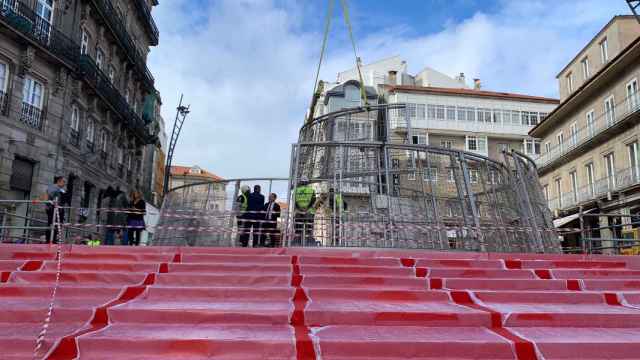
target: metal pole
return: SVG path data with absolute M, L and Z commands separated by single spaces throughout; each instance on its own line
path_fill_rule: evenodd
M 5 240 L 5 234 L 6 224 L 8 213 L 6 208 L 3 208 L 2 211 L 2 223 L 0 237 L 0 243 L 3 243 Z
M 586 242 L 587 236 L 586 238 L 586 233 L 584 221 L 584 217 L 583 206 L 579 206 L 579 221 L 580 225 L 581 243 L 582 250 L 583 254 L 587 254 L 587 249 Z
M 476 205 L 475 198 L 470 182 L 470 178 L 468 169 L 464 153 L 460 152 L 459 153 L 460 164 L 462 168 L 464 184 L 467 194 L 469 200 L 470 206 L 472 212 L 475 231 L 477 231 L 477 239 L 480 245 L 480 249 L 483 253 L 487 251 L 485 242 L 484 241 L 484 237 L 480 227 L 480 216 Z
M 394 239 L 394 234 L 390 231 L 393 224 L 391 204 L 391 197 L 390 176 L 391 176 L 389 168 L 389 150 L 386 144 L 383 145 L 384 151 L 384 156 L 386 177 L 387 199 L 387 229 L 385 230 L 385 234 L 389 232 L 391 239 L 391 247 L 393 247 Z

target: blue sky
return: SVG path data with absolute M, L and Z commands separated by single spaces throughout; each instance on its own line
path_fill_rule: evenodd
M 151 51 L 149 62 L 163 100 L 163 114 L 170 132 L 179 95 L 183 92 L 192 109 L 176 151 L 175 164 L 198 165 L 224 177 L 287 176 L 290 144 L 294 142 L 310 99 L 319 52 L 327 0 L 165 0 L 153 10 L 160 32 L 160 45 Z M 348 0 L 359 54 L 365 64 L 397 54 L 407 60 L 410 72 L 414 73 L 427 66 L 451 75 L 464 72 L 468 79 L 481 77 L 484 89 L 557 97 L 556 73 L 615 15 L 630 13 L 624 0 Z M 321 76 L 324 80 L 334 80 L 337 72 L 353 67 L 354 59 L 340 11 L 339 0 L 336 4 L 328 52 Z

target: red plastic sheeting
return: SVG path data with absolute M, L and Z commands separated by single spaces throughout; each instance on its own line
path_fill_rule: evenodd
M 41 355 L 50 350 L 48 360 L 76 359 L 226 359 L 420 360 L 453 359 L 637 359 L 640 347 L 640 262 L 633 258 L 571 255 L 451 253 L 402 250 L 275 249 L 186 248 L 168 247 L 106 247 L 64 246 L 63 251 L 63 271 L 52 318 Z M 3 360 L 32 359 L 36 336 L 41 331 L 57 269 L 54 247 L 43 245 L 34 246 L 0 245 L 0 308 L 0 344 Z

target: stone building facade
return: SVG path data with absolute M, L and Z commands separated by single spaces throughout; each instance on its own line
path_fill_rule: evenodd
M 43 194 L 55 175 L 67 176 L 72 208 L 99 208 L 105 205 L 102 201 L 107 186 L 127 191 L 138 189 L 149 197 L 153 172 L 145 170 L 159 145 L 157 118 L 161 102 L 146 62 L 150 47 L 158 44 L 158 31 L 151 15 L 151 8 L 159 3 L 154 0 L 2 0 L 0 7 L 0 199 L 33 199 Z M 93 221 L 85 216 L 73 216 L 72 220 Z M 25 213 L 27 209 L 16 209 Z

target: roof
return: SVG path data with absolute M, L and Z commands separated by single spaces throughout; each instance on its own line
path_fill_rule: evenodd
M 551 104 L 558 104 L 560 103 L 559 99 L 535 96 L 513 93 L 497 92 L 481 90 L 457 88 L 426 87 L 405 85 L 387 87 L 389 92 L 405 92 L 422 93 L 448 95 L 454 95 L 474 97 L 479 97 L 520 101 L 537 102 Z
M 584 90 L 596 81 L 598 81 L 603 74 L 614 67 L 616 65 L 629 53 L 640 44 L 640 37 L 638 37 L 632 42 L 595 74 L 592 76 L 577 89 L 557 107 L 545 118 L 530 130 L 529 134 L 533 136 L 532 134 L 550 121 L 556 114 L 564 109 L 566 105 L 573 101 L 574 99 L 582 94 Z
M 170 175 L 175 176 L 196 177 L 205 178 L 209 178 L 215 180 L 225 180 L 221 177 L 197 166 L 171 166 Z M 202 171 L 200 174 L 193 174 L 189 172 L 195 167 Z
M 353 80 L 348 81 L 338 85 L 327 91 L 325 95 L 325 106 L 328 102 L 328 98 L 332 96 L 341 97 L 345 97 L 345 85 L 353 85 L 360 89 L 360 85 L 359 81 Z M 376 91 L 373 87 L 369 86 L 365 86 L 366 95 L 368 99 L 377 99 L 378 96 Z
M 616 15 L 604 26 L 600 30 L 577 54 L 570 60 L 556 76 L 556 79 L 572 64 L 581 56 L 586 49 L 592 45 L 594 41 L 600 37 L 605 31 L 607 29 L 617 20 L 622 19 L 635 19 L 635 15 Z

